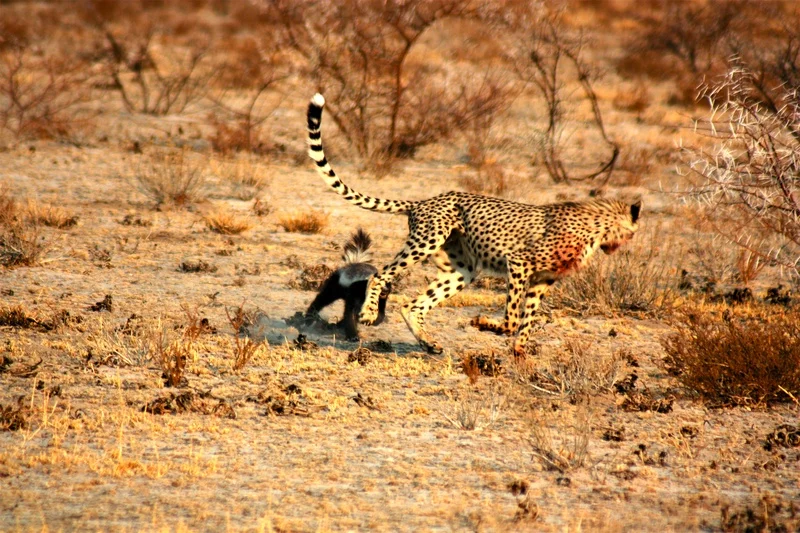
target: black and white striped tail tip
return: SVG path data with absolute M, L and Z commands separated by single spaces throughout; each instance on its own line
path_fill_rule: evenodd
M 311 99 L 311 104 L 317 107 L 324 107 L 325 103 L 325 100 L 321 93 L 316 93 Z

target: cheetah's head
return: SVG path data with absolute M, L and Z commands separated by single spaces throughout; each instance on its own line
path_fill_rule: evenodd
M 610 254 L 616 251 L 621 246 L 631 239 L 638 229 L 638 221 L 642 204 L 640 199 L 631 205 L 624 204 L 624 208 L 615 221 L 614 225 L 608 229 L 600 246 L 601 250 L 606 254 Z

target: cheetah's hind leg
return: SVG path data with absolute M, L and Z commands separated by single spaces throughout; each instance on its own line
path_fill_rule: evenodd
M 474 267 L 468 264 L 463 250 L 460 232 L 453 232 L 442 248 L 430 256 L 430 260 L 437 268 L 437 278 L 428 287 L 426 291 L 401 309 L 401 314 L 412 333 L 423 348 L 430 354 L 440 354 L 443 350 L 439 343 L 431 339 L 425 330 L 425 316 L 435 306 L 459 292 L 474 279 Z

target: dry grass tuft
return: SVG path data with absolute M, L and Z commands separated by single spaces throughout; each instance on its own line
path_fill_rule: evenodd
M 624 368 L 623 356 L 620 352 L 594 351 L 590 342 L 577 339 L 566 339 L 563 347 L 549 360 L 541 360 L 533 362 L 519 363 L 516 368 L 520 378 L 531 385 L 536 391 L 559 396 L 573 396 L 583 394 L 596 394 L 611 391 L 621 378 Z
M 244 304 L 235 309 L 233 316 L 226 307 L 226 314 L 230 324 L 234 331 L 234 358 L 232 366 L 233 372 L 240 372 L 256 354 L 261 349 L 265 346 L 265 342 L 255 342 L 250 338 L 243 335 L 246 325 L 250 321 L 244 309 Z
M 312 210 L 302 213 L 282 216 L 279 221 L 279 225 L 287 232 L 296 232 L 310 234 L 316 234 L 321 232 L 328 225 L 329 215 L 321 211 Z
M 794 309 L 778 312 L 772 307 L 744 309 L 729 308 L 720 313 L 694 308 L 688 309 L 678 316 L 676 325 L 677 331 L 661 341 L 666 351 L 665 365 L 689 389 L 713 406 L 746 405 L 760 405 L 795 401 L 800 395 L 800 311 Z
M 658 316 L 671 309 L 677 297 L 674 253 L 658 236 L 657 232 L 652 235 L 637 235 L 636 240 L 610 257 L 595 257 L 588 266 L 555 286 L 552 296 L 555 307 L 565 307 L 579 313 L 590 311 L 603 313 L 636 312 Z
M 224 211 L 218 211 L 205 216 L 205 223 L 209 229 L 217 233 L 225 235 L 237 235 L 252 228 L 252 224 L 248 220 L 241 218 L 230 212 Z
M 29 220 L 34 224 L 38 224 L 59 229 L 65 229 L 73 227 L 77 224 L 79 217 L 58 206 L 37 204 L 29 201 L 26 209 Z
M 38 226 L 26 227 L 21 223 L 15 223 L 9 226 L 0 226 L 0 265 L 7 267 L 30 266 L 37 264 L 47 249 L 39 237 L 39 230 Z
M 13 306 L 4 306 L 0 307 L 0 326 L 4 326 L 14 328 L 26 329 L 31 328 L 37 328 L 52 329 L 45 324 L 33 315 L 28 312 L 23 306 L 19 305 Z
M 180 387 L 188 385 L 184 374 L 188 360 L 195 359 L 194 345 L 201 333 L 205 330 L 198 314 L 185 308 L 187 324 L 178 336 L 171 328 L 159 321 L 151 331 L 149 341 L 149 354 L 162 370 L 162 377 L 166 386 L 173 387 Z
M 258 197 L 269 185 L 270 179 L 266 167 L 260 164 L 250 157 L 241 156 L 231 160 L 212 160 L 210 164 L 212 171 L 226 184 L 230 186 L 232 196 L 244 201 L 248 201 Z
M 27 428 L 29 413 L 27 409 L 25 408 L 21 397 L 16 406 L 8 405 L 8 406 L 0 404 L 0 431 L 15 431 Z
M 506 405 L 506 397 L 499 392 L 497 384 L 493 383 L 487 392 L 472 388 L 462 393 L 455 399 L 448 413 L 442 413 L 443 418 L 457 429 L 472 431 L 473 430 L 480 430 L 492 427 L 500 419 L 502 411 Z
M 190 273 L 213 273 L 219 270 L 217 266 L 204 260 L 201 259 L 197 260 L 188 260 L 181 262 L 178 268 L 179 272 Z
M 141 164 L 136 176 L 140 191 L 144 193 L 147 197 L 156 202 L 157 206 L 170 205 L 185 206 L 203 199 L 203 190 L 205 179 L 201 163 L 192 160 L 185 150 L 165 151 L 154 153 L 146 163 Z
M 10 267 L 25 266 L 30 266 L 38 263 L 47 248 L 41 240 L 38 226 L 24 223 L 18 213 L 16 204 L 7 198 L 2 198 L 4 193 L 0 192 L 0 266 Z
M 552 432 L 547 425 L 547 419 L 537 418 L 532 420 L 530 442 L 534 458 L 538 460 L 544 469 L 557 471 L 562 473 L 582 467 L 589 458 L 589 443 L 592 432 L 591 421 L 591 414 L 588 408 L 582 406 L 577 410 L 571 433 L 564 435 L 554 436 Z

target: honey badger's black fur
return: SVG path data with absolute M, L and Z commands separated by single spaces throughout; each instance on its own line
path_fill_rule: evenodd
M 337 327 L 344 327 L 347 340 L 358 340 L 358 314 L 365 300 L 368 279 L 376 273 L 378 268 L 367 262 L 369 257 L 368 251 L 371 245 L 371 237 L 362 229 L 358 229 L 344 246 L 342 258 L 346 265 L 332 273 L 322 285 L 316 297 L 305 313 L 306 318 L 317 318 L 322 309 L 341 299 L 346 303 L 342 319 L 337 323 Z M 378 309 L 379 313 L 378 320 L 372 325 L 378 325 L 384 320 L 386 304 L 391 286 L 380 295 Z

